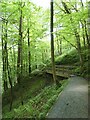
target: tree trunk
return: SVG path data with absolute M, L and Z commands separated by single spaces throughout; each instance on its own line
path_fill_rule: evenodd
M 75 29 L 75 35 L 77 43 L 77 48 L 80 60 L 81 72 L 82 74 L 83 70 L 83 59 L 82 52 L 81 48 L 80 37 L 77 31 Z
M 4 33 L 3 28 L 3 24 L 2 27 L 2 53 L 3 67 L 3 76 L 4 86 L 4 90 L 5 92 L 8 88 L 7 77 L 7 27 L 8 21 L 5 21 L 5 36 L 3 36 Z
M 21 1 L 20 4 L 20 13 L 19 26 L 19 34 L 18 47 L 18 53 L 17 66 L 17 81 L 19 85 L 19 87 L 22 87 L 22 81 L 21 83 L 22 77 L 23 73 L 22 75 L 23 69 L 23 64 L 22 51 L 22 44 L 23 40 L 22 33 L 22 18 L 23 18 L 22 14 L 22 10 L 23 6 Z M 20 97 L 21 101 L 22 106 L 23 104 L 23 94 L 22 92 Z
M 60 39 L 60 56 L 62 53 L 62 39 Z
M 37 69 L 38 68 L 37 63 L 37 56 L 35 54 L 35 61 L 36 65 L 35 63 L 35 69 Z
M 2 75 L 3 73 L 2 78 L 4 82 L 3 84 L 4 90 L 5 91 L 6 91 L 6 87 L 5 76 L 4 78 L 5 74 L 4 76 L 5 72 L 5 58 L 4 54 L 5 56 L 4 49 L 4 41 L 3 36 L 4 38 L 3 33 L 3 22 L 2 25 L 2 37 L 1 35 L 2 43 L 2 57 L 3 67 L 3 71 Z
M 85 25 L 85 31 L 86 37 L 88 48 L 90 48 L 90 42 L 89 37 L 87 31 L 88 31 L 87 28 L 86 21 L 84 21 Z
M 51 22 L 50 28 L 51 32 L 50 30 L 51 36 L 51 53 L 52 67 L 53 79 L 55 84 L 58 85 L 58 80 L 57 82 L 56 75 L 55 66 L 54 53 L 54 43 L 53 30 L 53 0 L 51 0 L 50 4 L 51 2 L 51 20 L 50 24 Z
M 83 22 L 81 22 L 83 33 L 82 32 L 83 39 L 83 43 L 85 50 L 86 48 L 86 43 L 85 34 L 84 30 L 85 32 L 84 27 L 84 26 Z
M 58 35 L 56 31 L 56 43 L 57 43 L 57 52 L 58 52 L 58 56 L 60 54 L 60 44 L 59 43 Z M 57 31 L 57 30 L 56 30 Z
M 28 55 L 29 67 L 29 76 L 31 72 L 31 59 L 30 46 L 30 40 L 29 31 L 29 27 L 28 30 Z
M 18 47 L 18 53 L 17 66 L 17 82 L 20 83 L 22 70 L 22 4 L 21 2 L 20 9 L 20 14 L 19 27 L 19 34 Z
M 90 71 L 90 0 L 88 3 L 88 24 L 87 22 L 88 26 L 87 24 L 88 30 L 88 43 L 87 41 L 88 45 L 88 74 L 89 86 L 90 84 L 90 73 L 89 75 Z
M 7 55 L 7 66 L 8 76 L 10 87 L 10 112 L 12 110 L 13 98 L 13 88 L 12 83 L 11 74 L 10 76 L 11 69 L 9 65 L 8 58 L 8 52 Z

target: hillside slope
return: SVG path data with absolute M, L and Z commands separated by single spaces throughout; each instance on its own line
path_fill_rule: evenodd
M 83 73 L 80 73 L 80 64 L 79 60 L 80 62 L 78 52 L 77 53 L 76 49 L 73 49 L 64 54 L 60 55 L 62 56 L 57 56 L 55 60 L 56 65 L 73 65 L 71 66 L 75 65 L 76 67 L 74 70 L 74 74 L 80 75 L 86 78 L 87 78 L 88 74 L 89 76 L 88 66 L 89 68 L 88 63 L 88 57 L 90 57 L 90 55 L 88 53 L 88 49 L 83 49 L 83 48 L 82 46 L 83 51 L 82 49 L 83 52 L 82 53 L 84 62 L 83 66 L 84 70 Z
M 52 77 L 51 75 L 47 75 L 47 78 L 46 76 L 43 72 L 43 74 L 40 73 L 40 75 L 34 74 L 33 75 L 31 78 L 27 78 L 29 77 L 23 79 L 21 87 L 16 84 L 17 85 L 13 87 L 13 100 L 12 109 L 10 112 L 10 89 L 5 93 L 3 95 L 3 119 L 6 118 L 13 118 L 11 119 L 18 118 L 40 118 L 45 117 L 48 111 L 51 107 L 56 99 L 59 93 L 61 92 L 68 81 L 66 80 L 62 80 L 62 78 L 58 77 L 59 82 L 62 84 L 61 86 L 56 88 L 56 85 L 52 84 Z M 22 106 L 22 102 L 23 100 L 23 104 Z

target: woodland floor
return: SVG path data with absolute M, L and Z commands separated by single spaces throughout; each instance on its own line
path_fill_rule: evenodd
M 33 74 L 29 77 L 25 77 L 22 79 L 22 83 L 21 86 L 17 86 L 19 85 L 17 83 L 13 88 L 13 102 L 12 109 L 17 108 L 20 104 L 21 106 L 21 97 L 22 95 L 23 102 L 25 105 L 28 101 L 28 100 L 38 95 L 42 90 L 43 89 L 47 86 L 51 86 L 53 83 L 52 75 L 43 73 L 41 74 Z M 2 105 L 3 109 L 3 113 L 5 113 L 9 111 L 10 101 L 10 89 L 9 89 L 6 91 L 7 92 L 3 94 L 3 98 L 2 103 L 3 103 Z M 65 79 L 65 78 L 57 76 L 57 79 L 61 81 L 64 79 Z
M 50 110 L 47 116 L 47 118 L 88 118 L 88 81 L 84 79 L 81 77 L 74 76 L 70 78 L 69 77 L 69 82 L 65 89 L 63 90 L 65 91 L 62 91 L 53 107 Z

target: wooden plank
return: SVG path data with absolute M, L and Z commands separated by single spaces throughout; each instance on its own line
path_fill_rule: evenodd
M 63 72 L 59 71 L 61 72 L 57 71 L 56 70 L 56 74 L 57 76 L 68 77 L 70 76 L 70 73 L 65 72 L 61 71 Z M 52 71 L 51 70 L 47 70 L 46 73 L 52 74 Z

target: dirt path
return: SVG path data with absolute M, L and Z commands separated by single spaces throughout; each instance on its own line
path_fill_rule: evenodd
M 59 96 L 56 102 L 47 115 L 47 118 L 88 118 L 88 81 L 80 77 L 75 76 L 73 77 L 72 77 L 68 80 L 70 80 L 68 84 L 64 90 Z

